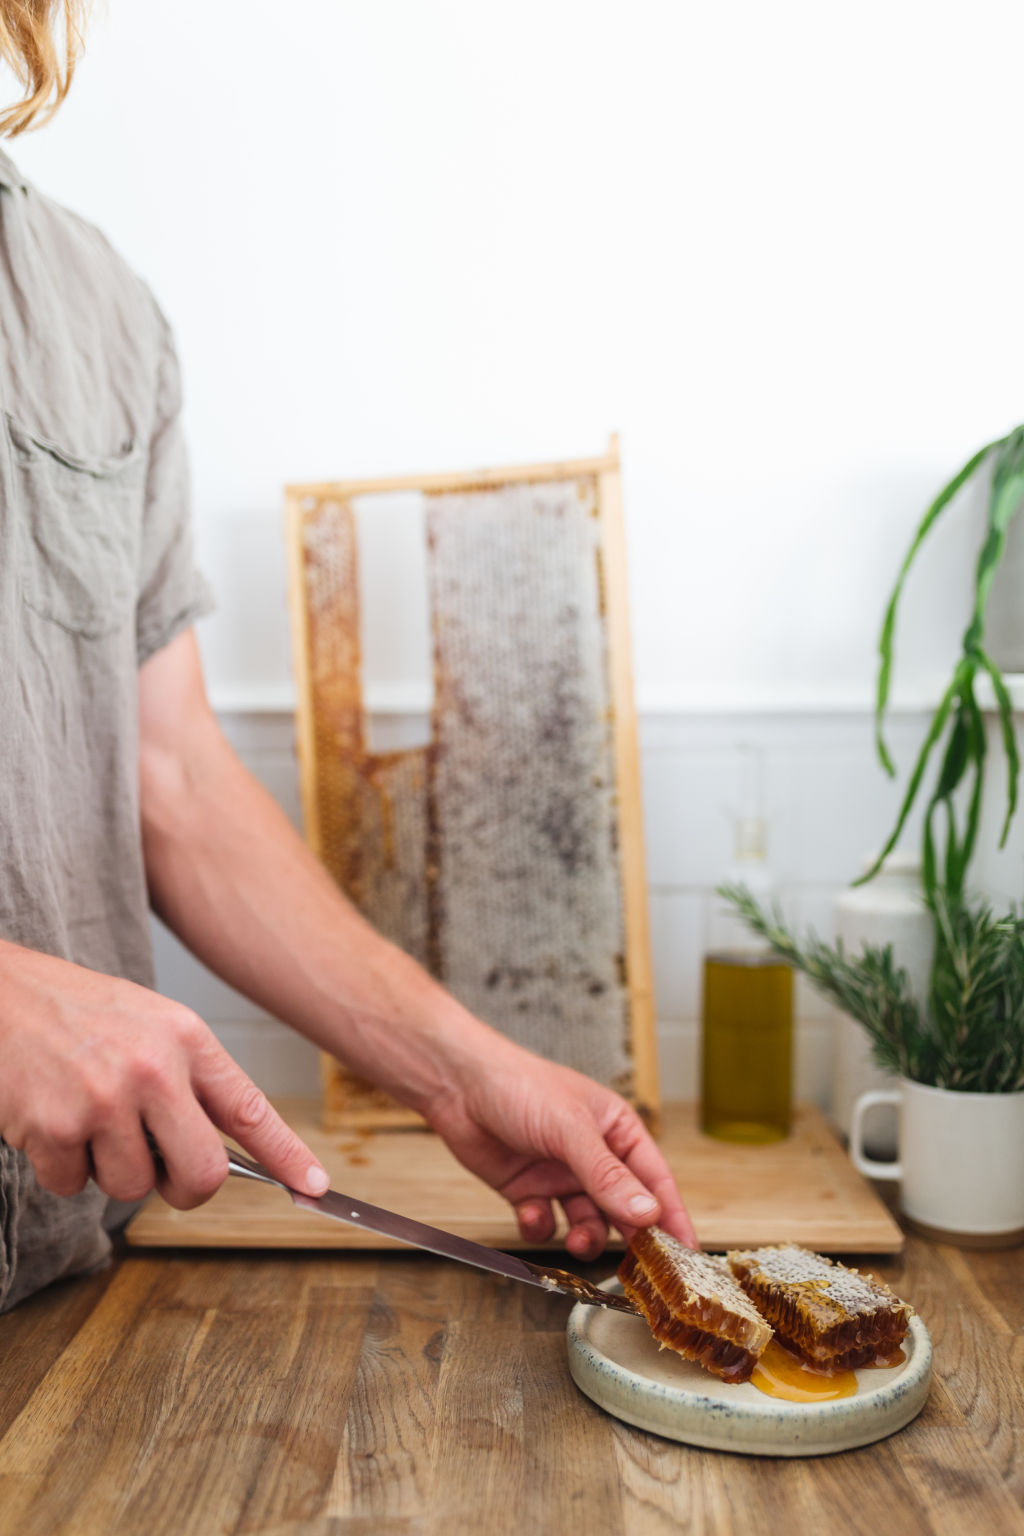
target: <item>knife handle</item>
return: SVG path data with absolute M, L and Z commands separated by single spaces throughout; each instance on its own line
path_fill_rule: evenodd
M 229 1174 L 275 1186 L 291 1193 L 290 1187 L 275 1178 L 260 1164 L 247 1156 L 227 1147 Z
M 289 1187 L 275 1178 L 258 1162 L 231 1148 L 226 1148 L 228 1155 L 228 1168 L 229 1174 L 279 1187 L 290 1193 Z M 161 1151 L 153 1134 L 146 1130 L 146 1142 L 155 1160 L 163 1162 Z

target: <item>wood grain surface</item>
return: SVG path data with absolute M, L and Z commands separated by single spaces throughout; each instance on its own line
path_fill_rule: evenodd
M 666 1105 L 660 1143 L 684 1193 L 702 1243 L 711 1249 L 791 1240 L 832 1253 L 881 1253 L 898 1251 L 903 1241 L 900 1229 L 874 1191 L 855 1170 L 819 1110 L 809 1106 L 798 1110 L 790 1138 L 764 1147 L 736 1146 L 700 1135 L 693 1105 Z M 523 1246 L 507 1203 L 458 1164 L 438 1137 L 424 1131 L 395 1131 L 360 1135 L 322 1132 L 316 1099 L 275 1100 L 277 1107 L 325 1163 L 335 1189 L 492 1247 L 515 1249 Z M 189 1212 L 176 1211 L 154 1196 L 132 1221 L 127 1234 L 131 1245 L 283 1248 L 385 1248 L 392 1245 L 370 1233 L 295 1208 L 285 1194 L 241 1179 L 229 1179 L 212 1201 Z
M 1024 1415 L 1020 1383 L 1024 1359 L 1024 1254 L 962 1253 L 909 1237 L 904 1255 L 864 1264 L 917 1306 L 934 1339 L 936 1376 L 920 1419 L 889 1441 L 838 1456 L 800 1461 L 749 1458 L 692 1449 L 632 1429 L 606 1415 L 578 1392 L 568 1374 L 564 1333 L 567 1301 L 432 1258 L 399 1254 L 145 1254 L 130 1250 L 102 1275 L 54 1288 L 0 1319 L 0 1527 L 1 1536 L 225 1536 L 255 1532 L 310 1536 L 520 1536 L 569 1530 L 593 1536 L 668 1536 L 681 1530 L 709 1536 L 820 1536 L 820 1532 L 1024 1536 Z

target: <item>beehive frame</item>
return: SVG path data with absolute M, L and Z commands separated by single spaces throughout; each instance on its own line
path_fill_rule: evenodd
M 286 487 L 289 587 L 297 697 L 297 741 L 302 805 L 307 842 L 345 888 L 345 871 L 332 865 L 329 825 L 336 831 L 339 806 L 329 803 L 324 790 L 326 759 L 324 713 L 331 710 L 331 693 L 342 701 L 336 718 L 351 719 L 353 707 L 361 710 L 358 640 L 333 651 L 330 682 L 325 694 L 323 665 L 313 665 L 310 583 L 306 546 L 309 527 L 324 505 L 347 509 L 355 498 L 417 491 L 429 499 L 503 491 L 511 487 L 564 487 L 567 481 L 591 488 L 598 528 L 597 567 L 608 699 L 611 713 L 611 756 L 614 774 L 614 813 L 628 1005 L 629 1095 L 650 1123 L 656 1123 L 659 1103 L 653 991 L 650 959 L 637 730 L 632 684 L 625 549 L 618 442 L 613 436 L 607 454 L 597 458 L 453 473 L 297 484 Z M 332 1129 L 418 1125 L 417 1117 L 324 1057 L 325 1123 Z M 352 816 L 353 803 L 342 805 L 341 815 Z

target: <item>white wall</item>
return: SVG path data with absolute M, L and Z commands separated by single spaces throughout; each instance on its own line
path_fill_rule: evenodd
M 862 4 L 571 0 L 292 0 L 109 0 L 68 103 L 51 127 L 12 146 L 28 175 L 102 225 L 153 284 L 176 326 L 185 363 L 201 549 L 223 605 L 203 633 L 211 685 L 224 702 L 286 698 L 289 681 L 280 538 L 280 485 L 288 479 L 468 466 L 599 451 L 611 428 L 623 435 L 640 701 L 653 707 L 861 703 L 868 695 L 880 603 L 922 504 L 963 457 L 1020 416 L 1019 60 L 1024 52 L 1024 12 L 1015 0 L 862 0 Z M 961 620 L 973 511 L 963 507 L 910 595 L 901 676 L 905 697 L 930 692 Z

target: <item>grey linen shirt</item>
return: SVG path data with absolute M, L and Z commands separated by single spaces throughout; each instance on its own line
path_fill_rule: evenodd
M 151 295 L 96 229 L 35 191 L 0 152 L 0 667 L 0 938 L 150 987 L 153 983 L 146 882 L 141 846 L 138 777 L 137 668 L 209 608 L 208 592 L 193 563 L 177 362 L 168 326 Z M 0 1140 L 0 1311 L 53 1280 L 101 1265 L 110 1248 L 102 1223 L 106 1199 L 92 1183 L 78 1196 L 62 1200 L 39 1188 L 27 1159 Z

